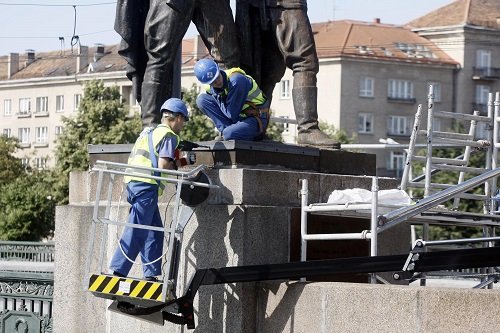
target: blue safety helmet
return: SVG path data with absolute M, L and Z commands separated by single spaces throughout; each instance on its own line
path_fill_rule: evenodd
M 167 100 L 166 100 L 162 106 L 161 108 L 161 112 L 168 111 L 172 112 L 173 113 L 178 113 L 183 115 L 186 121 L 189 120 L 189 113 L 185 104 L 181 99 L 177 98 L 171 98 Z
M 217 78 L 220 72 L 219 67 L 215 61 L 211 59 L 201 59 L 195 64 L 194 69 L 194 73 L 197 78 L 201 83 L 206 84 L 212 84 Z

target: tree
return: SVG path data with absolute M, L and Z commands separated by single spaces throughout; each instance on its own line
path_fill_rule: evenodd
M 17 140 L 14 138 L 9 138 L 1 134 L 0 139 L 0 186 L 8 183 L 14 180 L 22 174 L 24 173 L 24 169 L 22 165 L 21 160 L 13 155 L 17 148 Z
M 23 177 L 18 177 L 12 181 L 0 187 L 2 194 L 0 197 L 0 240 L 25 241 L 38 241 L 53 235 L 54 221 L 56 201 L 52 198 L 52 181 L 49 171 L 36 171 L 32 173 L 26 172 Z
M 121 100 L 118 86 L 105 87 L 102 81 L 89 81 L 85 86 L 83 97 L 77 114 L 73 117 L 63 117 L 64 131 L 58 138 L 56 152 L 56 173 L 60 175 L 54 185 L 55 189 L 55 195 L 59 203 L 66 203 L 69 190 L 69 173 L 74 170 L 87 170 L 89 166 L 89 158 L 87 150 L 87 144 L 111 144 L 134 143 L 142 128 L 140 116 L 136 114 L 130 117 Z
M 349 136 L 343 129 L 339 129 L 335 128 L 336 127 L 320 120 L 319 125 L 320 129 L 331 138 L 335 140 L 337 142 L 346 144 L 351 143 L 352 143 L 356 140 L 356 136 L 354 135 L 350 137 Z
M 196 85 L 193 84 L 190 90 L 183 89 L 183 99 L 188 106 L 190 111 L 190 119 L 184 126 L 180 136 L 183 140 L 194 141 L 208 141 L 213 140 L 217 132 L 214 125 L 210 119 L 202 113 L 196 104 L 196 99 L 198 95 Z

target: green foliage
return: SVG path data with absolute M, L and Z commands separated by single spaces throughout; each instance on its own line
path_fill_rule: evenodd
M 83 97 L 77 114 L 73 117 L 63 117 L 64 131 L 58 138 L 56 153 L 56 170 L 60 175 L 55 184 L 56 197 L 61 204 L 67 202 L 69 179 L 69 173 L 74 170 L 87 170 L 89 166 L 89 160 L 87 149 L 87 144 L 110 144 L 133 143 L 140 132 L 142 126 L 140 118 L 136 113 L 131 119 L 121 101 L 118 86 L 105 87 L 102 81 L 91 81 L 85 85 Z
M 338 129 L 333 125 L 331 125 L 326 122 L 320 121 L 319 124 L 320 129 L 331 138 L 337 142 L 347 144 L 355 142 L 356 138 L 355 134 L 349 137 L 348 133 L 346 132 L 342 129 Z
M 194 141 L 208 141 L 213 140 L 217 133 L 217 132 L 211 120 L 203 114 L 196 104 L 196 100 L 198 93 L 196 85 L 193 85 L 190 90 L 183 89 L 183 99 L 186 103 L 190 112 L 190 120 L 185 124 L 183 129 L 180 134 L 180 136 L 183 140 Z
M 52 196 L 52 177 L 48 171 L 41 171 L 30 174 L 26 173 L 24 177 L 19 177 L 8 183 L 0 187 L 2 194 L 0 198 L 0 240 L 26 241 L 38 241 L 53 235 L 55 210 L 56 202 Z
M 284 130 L 284 124 L 271 121 L 268 126 L 267 130 L 266 131 L 266 139 L 281 142 L 283 141 L 282 134 Z M 272 114 L 272 109 L 271 111 L 271 116 Z
M 14 180 L 25 172 L 20 159 L 13 156 L 13 154 L 17 148 L 17 140 L 14 138 L 8 138 L 2 135 L 0 137 L 0 186 L 8 183 Z

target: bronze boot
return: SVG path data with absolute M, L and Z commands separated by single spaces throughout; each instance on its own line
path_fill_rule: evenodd
M 340 144 L 331 138 L 319 129 L 318 123 L 317 104 L 317 87 L 311 86 L 305 86 L 301 87 L 293 87 L 292 94 L 293 102 L 298 128 L 297 144 L 302 145 L 315 146 L 335 149 L 340 149 Z

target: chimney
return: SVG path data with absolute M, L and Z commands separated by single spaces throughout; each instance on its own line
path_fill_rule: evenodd
M 101 58 L 104 56 L 105 48 L 103 44 L 97 43 L 99 44 L 95 44 L 96 48 L 94 55 L 94 62 L 96 62 Z
M 19 54 L 17 53 L 10 53 L 8 57 L 8 78 L 10 79 L 12 76 L 13 75 L 18 72 L 19 68 Z
M 26 52 L 26 66 L 34 62 L 35 60 L 35 50 L 31 49 L 27 49 Z
M 197 61 L 205 56 L 206 52 L 206 48 L 204 43 L 202 39 L 199 35 L 197 35 L 194 37 L 193 46 L 193 50 L 194 60 Z
M 376 18 L 372 21 L 375 23 L 378 24 L 382 23 L 381 22 L 380 18 Z
M 84 68 L 88 66 L 89 63 L 88 58 L 88 48 L 89 47 L 80 45 L 78 48 L 78 52 L 76 64 L 76 73 L 80 73 Z

